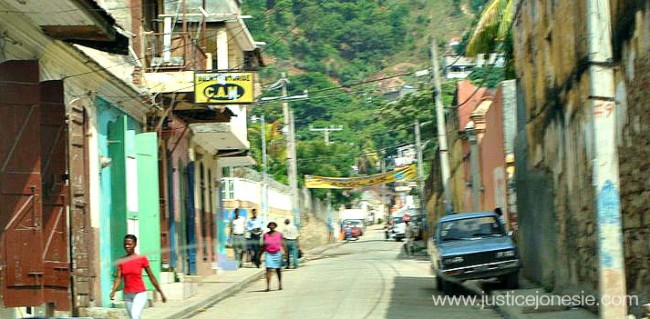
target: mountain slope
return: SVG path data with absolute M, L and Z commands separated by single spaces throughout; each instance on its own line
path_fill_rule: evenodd
M 424 121 L 433 119 L 433 113 L 426 109 L 430 88 L 424 86 L 415 106 L 398 106 L 399 112 L 385 112 L 388 103 L 381 94 L 406 84 L 418 85 L 429 80 L 414 78 L 410 73 L 430 66 L 429 48 L 432 36 L 441 44 L 455 37 L 460 38 L 469 27 L 474 12 L 485 0 L 254 0 L 245 0 L 242 11 L 253 17 L 246 22 L 256 40 L 267 42 L 263 54 L 268 66 L 260 72 L 263 83 L 267 85 L 276 81 L 282 72 L 286 72 L 290 78 L 289 94 L 302 94 L 304 90 L 309 90 L 310 100 L 290 102 L 295 114 L 300 176 L 304 174 L 346 176 L 376 172 L 380 169 L 381 151 L 388 156 L 395 154 L 397 146 L 413 143 L 413 129 L 408 126 L 416 117 Z M 267 104 L 253 110 L 255 114 L 265 114 L 269 122 L 282 121 L 282 111 L 278 104 Z M 324 145 L 322 133 L 309 131 L 310 125 L 317 127 L 340 125 L 345 129 L 331 133 L 331 144 Z M 271 159 L 276 178 L 284 179 L 284 158 L 279 157 Z M 253 155 L 260 159 L 259 141 L 252 132 Z M 422 138 L 432 138 L 433 130 L 426 129 Z M 270 96 L 279 96 L 278 90 L 265 93 Z

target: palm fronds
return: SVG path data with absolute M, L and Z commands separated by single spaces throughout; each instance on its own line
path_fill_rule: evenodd
M 490 53 L 500 49 L 501 45 L 506 39 L 514 18 L 514 14 L 515 0 L 492 0 L 485 8 L 482 12 L 477 23 L 470 33 L 466 48 L 466 56 L 474 56 L 479 53 Z

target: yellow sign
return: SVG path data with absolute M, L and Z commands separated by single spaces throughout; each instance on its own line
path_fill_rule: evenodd
M 313 176 L 307 175 L 305 178 L 305 183 L 307 188 L 343 189 L 389 183 L 407 179 L 412 179 L 416 177 L 416 165 L 411 165 L 388 172 L 358 177 L 344 178 L 331 177 Z
M 194 78 L 195 103 L 226 104 L 249 103 L 254 103 L 254 98 L 253 73 L 195 73 Z

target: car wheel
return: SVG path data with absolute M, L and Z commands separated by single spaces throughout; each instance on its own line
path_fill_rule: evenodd
M 438 276 L 437 275 L 435 279 L 436 281 L 436 288 L 437 290 L 442 292 L 443 290 L 443 286 L 442 279 Z
M 519 276 L 518 272 L 515 272 L 502 277 L 501 279 L 502 283 L 506 286 L 507 289 L 515 289 L 519 288 Z
M 436 278 L 436 282 L 438 291 L 439 291 L 446 295 L 451 295 L 455 294 L 455 291 L 453 283 L 447 281 L 441 278 L 437 277 Z

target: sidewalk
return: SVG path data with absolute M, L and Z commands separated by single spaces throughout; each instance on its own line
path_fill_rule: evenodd
M 484 291 L 472 281 L 462 285 L 477 295 L 488 299 L 490 303 L 485 306 L 493 306 L 500 314 L 509 319 L 598 319 L 599 316 L 583 308 L 569 306 L 567 301 L 564 305 L 561 300 L 573 296 L 562 296 L 551 293 L 547 293 L 544 289 L 524 279 L 520 279 L 520 289 L 510 290 L 489 290 L 486 297 Z
M 583 308 L 561 305 L 561 303 L 551 302 L 548 305 L 541 301 L 539 306 L 527 305 L 523 305 L 506 304 L 497 306 L 498 311 L 507 318 L 516 319 L 584 319 L 599 319 L 597 315 Z M 545 293 L 542 288 L 535 288 L 533 289 L 523 289 L 504 291 L 492 291 L 493 298 L 504 297 L 519 298 L 515 300 L 525 300 L 527 298 L 545 301 L 554 300 L 560 300 L 561 296 Z
M 264 274 L 264 268 L 241 268 L 237 270 L 227 271 L 220 271 L 215 275 L 203 277 L 195 295 L 185 300 L 175 300 L 164 303 L 159 301 L 152 307 L 144 309 L 143 318 L 172 319 L 190 318 L 197 311 L 204 308 L 209 307 L 230 296 L 238 292 L 251 283 L 262 278 Z

